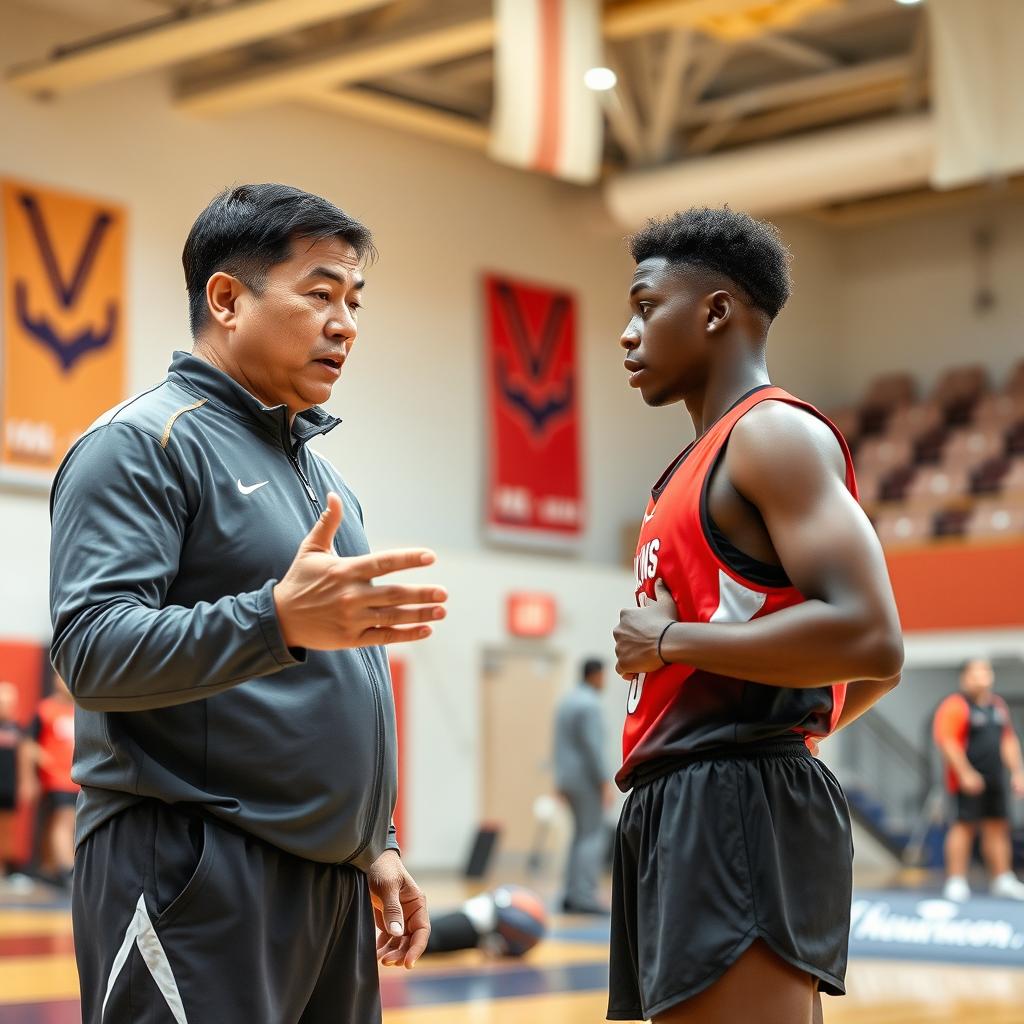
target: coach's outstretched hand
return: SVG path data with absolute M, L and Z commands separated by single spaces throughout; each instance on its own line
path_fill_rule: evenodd
M 386 850 L 370 867 L 367 874 L 378 934 L 376 947 L 378 962 L 385 967 L 403 966 L 411 970 L 425 950 L 430 936 L 430 925 L 425 896 L 406 869 L 396 850 Z
M 429 637 L 432 631 L 427 623 L 444 618 L 447 592 L 438 586 L 412 586 L 396 584 L 374 586 L 374 579 L 402 570 L 427 566 L 435 561 L 434 553 L 425 549 L 401 549 L 355 557 L 339 557 L 332 544 L 344 514 L 340 497 L 331 491 L 326 509 L 303 541 L 289 569 L 273 591 L 278 620 L 286 646 L 322 650 L 331 650 L 414 641 Z

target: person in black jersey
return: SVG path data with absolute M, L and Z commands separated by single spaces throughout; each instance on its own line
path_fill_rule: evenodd
M 945 698 L 935 713 L 934 738 L 946 764 L 946 783 L 953 800 L 953 821 L 948 830 L 945 847 L 947 878 L 944 889 L 945 898 L 962 903 L 971 897 L 967 874 L 973 844 L 980 824 L 983 855 L 990 873 L 993 896 L 1024 901 L 1024 885 L 1013 872 L 1009 816 L 1009 795 L 1024 797 L 1024 769 L 1020 744 L 1005 701 L 993 692 L 994 674 L 990 661 L 975 658 L 964 665 L 960 674 L 960 691 Z

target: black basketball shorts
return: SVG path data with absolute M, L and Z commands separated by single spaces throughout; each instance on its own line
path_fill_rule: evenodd
M 852 840 L 848 807 L 840 785 L 822 762 L 810 755 L 800 738 L 796 737 L 717 750 L 663 763 L 630 792 L 618 824 L 614 860 L 608 1019 L 617 1020 L 648 1019 L 710 987 L 758 938 L 786 961 L 818 979 L 821 992 L 844 995 L 852 892 Z

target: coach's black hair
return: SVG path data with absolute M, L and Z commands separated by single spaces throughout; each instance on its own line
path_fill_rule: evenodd
M 595 674 L 603 670 L 604 666 L 601 660 L 594 658 L 589 658 L 584 661 L 582 668 L 582 679 L 586 681 L 590 680 Z
M 275 265 L 289 259 L 292 239 L 303 238 L 315 241 L 331 237 L 343 239 L 353 247 L 360 259 L 376 257 L 372 236 L 368 228 L 324 198 L 283 184 L 265 183 L 232 186 L 215 197 L 194 222 L 183 249 L 182 259 L 189 302 L 190 327 L 196 337 L 205 324 L 207 315 L 206 286 L 210 276 L 219 271 L 231 274 L 258 294 L 265 285 L 267 272 Z
M 661 219 L 653 219 L 629 239 L 630 252 L 637 264 L 651 257 L 663 257 L 672 265 L 700 268 L 723 275 L 739 286 L 753 305 L 773 319 L 783 307 L 791 292 L 790 255 L 774 225 L 726 208 L 692 208 Z

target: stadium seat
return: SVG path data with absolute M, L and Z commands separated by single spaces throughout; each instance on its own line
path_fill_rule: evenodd
M 985 395 L 974 409 L 973 424 L 980 427 L 993 426 L 1005 430 L 1024 419 L 1024 390 L 1016 393 L 1010 391 Z
M 909 509 L 897 508 L 880 512 L 875 522 L 876 531 L 883 546 L 888 548 L 925 543 L 932 537 L 933 532 L 934 510 L 923 507 Z
M 908 502 L 923 501 L 935 502 L 953 500 L 970 494 L 970 474 L 965 467 L 949 469 L 943 466 L 926 466 L 919 469 L 906 488 L 905 497 Z
M 1000 498 L 982 500 L 977 503 L 966 523 L 965 534 L 970 540 L 993 540 L 1020 534 L 1024 534 L 1024 492 L 1014 499 Z
M 952 431 L 946 441 L 942 454 L 942 466 L 949 469 L 966 468 L 973 471 L 986 462 L 1003 454 L 1005 447 L 1004 433 L 997 426 L 987 425 L 958 428 Z
M 932 402 L 926 402 L 898 406 L 891 415 L 886 426 L 886 436 L 892 438 L 902 438 L 914 441 L 941 426 L 944 421 L 942 408 L 939 404 Z

